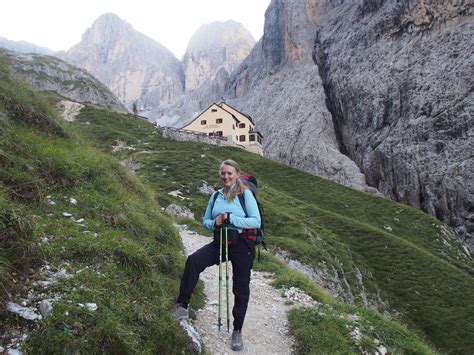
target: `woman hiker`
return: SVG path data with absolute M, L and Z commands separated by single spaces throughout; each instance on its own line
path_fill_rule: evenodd
M 256 201 L 251 191 L 244 186 L 239 178 L 241 171 L 239 166 L 234 160 L 224 160 L 220 166 L 220 178 L 224 187 L 217 191 L 217 196 L 214 203 L 214 194 L 210 199 L 203 220 L 203 226 L 214 232 L 214 240 L 192 254 L 187 258 L 184 271 L 181 280 L 179 296 L 173 310 L 173 316 L 178 319 L 188 318 L 188 304 L 201 272 L 207 267 L 219 264 L 219 229 L 228 226 L 228 257 L 232 264 L 233 276 L 233 282 L 234 306 L 232 312 L 233 317 L 232 350 L 243 350 L 242 328 L 248 304 L 250 291 L 249 287 L 251 271 L 255 254 L 255 242 L 251 240 L 242 238 L 239 234 L 245 229 L 260 228 L 261 219 Z M 238 194 L 244 194 L 247 216 L 244 211 L 239 200 Z M 222 260 L 225 261 L 225 246 L 222 246 Z

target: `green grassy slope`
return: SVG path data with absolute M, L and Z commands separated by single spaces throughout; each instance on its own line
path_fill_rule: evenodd
M 275 272 L 278 287 L 300 287 L 322 303 L 311 310 L 293 310 L 290 315 L 290 323 L 297 342 L 296 353 L 348 353 L 375 352 L 378 340 L 392 353 L 433 353 L 419 335 L 444 351 L 454 353 L 466 352 L 474 347 L 472 338 L 474 310 L 468 300 L 474 297 L 473 265 L 452 234 L 432 218 L 414 209 L 350 189 L 240 150 L 164 139 L 149 123 L 128 115 L 87 107 L 73 123 L 62 122 L 46 98 L 12 78 L 4 64 L 0 63 L 0 293 L 2 303 L 20 300 L 32 287 L 35 294 L 60 295 L 52 316 L 40 321 L 25 344 L 26 351 L 44 353 L 84 352 L 145 353 L 179 353 L 187 350 L 187 340 L 176 322 L 170 318 L 169 308 L 177 292 L 182 263 L 179 238 L 169 219 L 156 211 L 172 202 L 188 206 L 199 219 L 209 198 L 196 192 L 202 180 L 219 187 L 217 167 L 222 159 L 233 158 L 259 179 L 259 198 L 265 205 L 268 241 L 273 251 L 284 249 L 291 257 L 319 270 L 326 270 L 326 277 L 347 281 L 345 292 L 353 294 L 357 305 L 340 304 L 322 291 L 318 286 L 266 253 L 256 268 Z M 388 300 L 398 321 L 389 320 L 372 310 L 362 307 L 364 291 L 373 305 L 380 299 Z M 40 285 L 31 286 L 32 281 L 45 279 L 48 267 L 52 272 L 63 269 L 73 276 L 44 290 Z M 30 324 L 0 308 L 0 333 L 7 333 L 12 326 L 30 328 Z M 124 141 L 129 148 L 110 153 L 117 140 Z M 120 160 L 136 167 L 136 177 L 127 172 Z M 77 304 L 98 303 L 98 311 L 92 312 Z M 181 200 L 167 194 L 179 189 L 187 199 Z M 71 213 L 76 220 L 64 217 L 63 212 Z M 71 204 L 70 197 L 77 199 L 77 205 Z M 199 304 L 201 292 L 193 301 Z M 413 329 L 407 330 L 400 320 Z M 362 337 L 353 336 L 356 329 Z
M 392 201 L 356 191 L 238 149 L 216 147 L 190 142 L 175 142 L 161 138 L 146 122 L 90 108 L 83 111 L 75 123 L 99 148 L 109 151 L 117 139 L 124 141 L 135 150 L 123 150 L 115 154 L 120 159 L 131 158 L 139 167 L 137 174 L 156 191 L 159 202 L 163 205 L 173 202 L 189 207 L 199 219 L 202 214 L 208 198 L 196 192 L 202 179 L 215 186 L 219 186 L 217 168 L 220 160 L 231 158 L 239 162 L 245 171 L 256 175 L 260 181 L 259 197 L 266 207 L 268 242 L 273 248 L 283 248 L 294 258 L 317 269 L 332 267 L 335 275 L 346 279 L 357 303 L 362 303 L 362 287 L 369 295 L 369 299 L 375 304 L 378 295 L 384 300 L 388 300 L 393 310 L 410 326 L 421 331 L 439 348 L 455 353 L 474 348 L 474 340 L 468 335 L 473 333 L 474 305 L 466 300 L 474 298 L 473 265 L 472 260 L 457 241 L 456 237 L 438 221 L 419 211 Z M 171 190 L 182 190 L 187 200 L 181 200 L 168 195 Z M 362 284 L 357 276 L 356 270 L 361 270 Z
M 153 198 L 153 193 L 112 157 L 88 145 L 73 128 L 64 124 L 44 97 L 12 77 L 6 65 L 0 61 L 0 301 L 0 329 L 2 346 L 13 328 L 31 333 L 23 349 L 30 353 L 167 353 L 185 351 L 188 345 L 188 339 L 177 323 L 171 318 L 169 310 L 178 290 L 183 261 L 179 236 L 169 219 L 158 212 L 160 207 Z M 53 315 L 35 325 L 4 310 L 7 301 L 20 303 L 23 298 L 28 306 L 37 306 L 37 301 L 55 297 Z M 50 274 L 62 270 L 71 277 L 44 287 L 34 281 L 46 281 Z M 98 311 L 92 312 L 78 304 L 97 303 Z M 64 211 L 72 214 L 75 219 L 63 216 Z M 76 198 L 77 204 L 71 204 L 70 198 Z M 26 301 L 29 292 L 32 299 Z

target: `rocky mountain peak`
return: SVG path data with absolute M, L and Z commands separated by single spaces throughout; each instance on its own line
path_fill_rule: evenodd
M 65 56 L 68 61 L 89 71 L 112 90 L 117 97 L 129 108 L 144 116 L 148 115 L 152 107 L 169 104 L 182 94 L 184 80 L 180 61 L 171 52 L 159 43 L 135 30 L 131 25 L 114 14 L 109 13 L 99 17 L 89 29 L 83 34 L 81 42 L 71 48 Z
M 100 43 L 105 40 L 109 41 L 116 40 L 120 38 L 124 35 L 131 34 L 135 31 L 131 25 L 127 22 L 116 15 L 112 13 L 108 13 L 101 15 L 98 19 L 94 21 L 93 25 L 83 34 L 81 42 L 88 41 L 94 43 Z
M 197 30 L 190 40 L 185 54 L 183 58 L 183 65 L 186 79 L 185 84 L 185 90 L 188 91 L 194 90 L 207 80 L 213 79 L 219 70 L 223 68 L 229 73 L 233 71 L 247 56 L 255 44 L 255 40 L 247 29 L 240 23 L 231 20 L 224 22 L 215 22 L 203 25 Z

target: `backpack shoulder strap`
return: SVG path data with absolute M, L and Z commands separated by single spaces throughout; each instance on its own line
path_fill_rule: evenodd
M 211 199 L 212 199 L 211 206 L 211 214 L 212 212 L 213 208 L 218 196 L 219 191 L 215 191 L 212 196 Z
M 246 217 L 248 216 L 245 203 L 245 190 L 244 193 L 238 195 L 239 201 L 241 205 L 241 206 L 244 211 Z

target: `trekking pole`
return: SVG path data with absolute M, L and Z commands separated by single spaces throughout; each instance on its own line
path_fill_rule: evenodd
M 222 323 L 221 320 L 221 294 L 222 274 L 222 269 L 221 265 L 222 261 L 222 228 L 220 228 L 219 249 L 219 274 L 218 295 L 218 330 L 220 331 Z
M 226 260 L 226 269 L 225 267 L 226 275 L 226 301 L 227 321 L 227 330 L 229 333 L 230 323 L 230 318 L 229 297 L 229 284 L 228 263 L 228 230 L 227 225 L 226 223 L 225 232 L 225 250 L 226 256 L 225 254 Z

